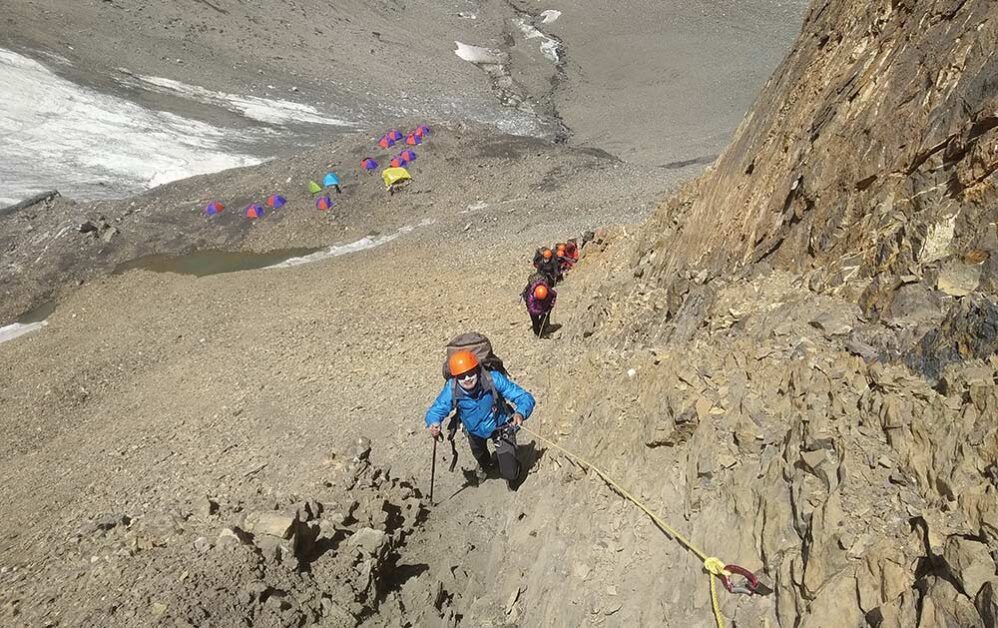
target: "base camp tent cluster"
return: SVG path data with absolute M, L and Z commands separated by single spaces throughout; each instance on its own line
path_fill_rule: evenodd
M 409 148 L 405 148 L 389 160 L 388 166 L 382 173 L 382 178 L 387 189 L 392 193 L 411 180 L 411 176 L 406 167 L 417 159 L 417 152 Z M 377 144 L 380 148 L 387 150 L 393 148 L 397 143 L 402 142 L 409 147 L 421 145 L 431 132 L 430 127 L 422 123 L 409 133 L 403 133 L 397 129 L 391 129 L 378 139 Z M 361 168 L 366 171 L 372 171 L 378 168 L 378 162 L 369 156 L 361 160 Z
M 382 172 L 382 178 L 387 189 L 393 193 L 412 179 L 406 167 L 417 159 L 417 152 L 411 148 L 405 148 L 389 159 L 388 166 Z M 337 193 L 341 193 L 341 180 L 335 172 L 327 172 L 322 181 L 322 186 L 314 180 L 309 181 L 307 187 L 309 193 L 314 197 L 315 207 L 322 212 L 328 210 L 337 205 L 328 193 L 328 189 L 334 189 Z M 421 145 L 431 132 L 429 125 L 421 124 L 410 132 L 404 133 L 397 129 L 392 129 L 379 138 L 377 145 L 386 150 L 401 142 L 408 147 Z M 267 211 L 263 204 L 254 202 L 246 206 L 242 213 L 246 218 L 255 219 L 264 217 Z M 279 194 L 271 194 L 266 198 L 265 205 L 271 209 L 279 209 L 287 205 L 287 199 Z M 208 217 L 216 216 L 224 211 L 225 205 L 218 201 L 210 201 L 204 209 L 203 214 Z M 365 157 L 360 161 L 361 171 L 372 172 L 380 167 L 379 161 L 371 157 Z

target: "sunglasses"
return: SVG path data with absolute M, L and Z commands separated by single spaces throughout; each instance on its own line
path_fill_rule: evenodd
M 474 370 L 458 375 L 457 378 L 460 381 L 464 381 L 469 380 L 477 376 L 478 374 L 477 370 Z

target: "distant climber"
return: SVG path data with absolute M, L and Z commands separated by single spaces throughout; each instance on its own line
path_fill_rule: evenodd
M 555 245 L 554 254 L 558 264 L 559 274 L 563 276 L 565 272 L 569 269 L 569 266 L 566 251 L 566 243 L 560 242 Z
M 580 255 L 579 247 L 575 238 L 568 240 L 566 243 L 565 254 L 569 264 L 569 268 L 571 268 L 578 262 Z
M 531 319 L 533 332 L 538 338 L 542 336 L 557 298 L 557 294 L 546 276 L 541 273 L 535 273 L 529 278 L 528 282 L 521 295 Z
M 515 383 L 501 371 L 501 360 L 497 369 L 484 368 L 472 350 L 460 350 L 451 354 L 446 363 L 448 377 L 441 391 L 426 413 L 425 422 L 432 438 L 441 438 L 441 424 L 453 412 L 467 432 L 470 449 L 478 464 L 476 475 L 479 482 L 484 481 L 493 466 L 488 447 L 489 439 L 494 443 L 500 476 L 505 479 L 510 490 L 516 489 L 521 467 L 516 455 L 516 432 L 523 421 L 530 417 L 535 405 L 533 396 Z M 457 425 L 455 421 L 450 437 L 452 444 Z
M 560 274 L 557 261 L 552 250 L 546 247 L 541 247 L 536 250 L 533 260 L 533 265 L 536 270 L 547 277 L 549 285 L 554 285 L 558 280 Z

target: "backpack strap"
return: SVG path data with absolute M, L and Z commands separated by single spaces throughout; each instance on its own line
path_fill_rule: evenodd
M 493 414 L 498 413 L 503 419 L 511 414 L 510 404 L 505 399 L 495 386 L 491 373 L 486 369 L 482 369 L 483 381 L 487 391 L 491 393 L 493 397 Z
M 480 372 L 481 382 L 486 391 L 492 394 L 493 400 L 492 410 L 494 414 L 498 413 L 504 418 L 510 414 L 510 408 L 508 403 L 495 386 L 491 373 L 488 369 L 482 368 Z M 451 410 L 452 417 L 449 427 L 452 431 L 456 431 L 458 419 L 458 407 L 457 402 L 459 391 L 458 384 L 456 378 L 451 378 L 452 389 Z

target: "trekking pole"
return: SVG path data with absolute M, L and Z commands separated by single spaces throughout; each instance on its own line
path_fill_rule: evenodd
M 433 449 L 431 469 L 431 477 L 430 492 L 429 497 L 431 506 L 434 505 L 433 498 L 434 489 L 435 473 L 436 462 L 437 442 L 438 439 L 435 436 L 433 439 Z
M 549 320 L 550 314 L 549 310 L 545 315 L 541 326 L 540 333 L 538 337 L 539 338 L 543 337 L 545 331 Z

